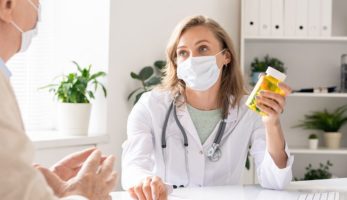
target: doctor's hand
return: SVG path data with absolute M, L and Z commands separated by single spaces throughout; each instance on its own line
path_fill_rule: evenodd
M 160 177 L 154 176 L 152 177 L 148 177 L 143 181 L 128 190 L 129 193 L 132 198 L 138 200 L 167 200 L 168 196 L 168 192 L 166 186 Z
M 257 96 L 257 108 L 258 108 L 263 112 L 267 114 L 267 115 L 262 118 L 265 125 L 278 125 L 280 121 L 279 119 L 281 114 L 285 111 L 284 110 L 286 99 L 287 96 L 292 93 L 292 89 L 287 85 L 282 82 L 277 85 L 280 87 L 284 94 L 281 95 L 270 91 L 264 90 L 260 91 L 260 95 Z
M 68 174 L 60 175 L 55 173 L 48 169 L 38 165 L 36 167 L 44 176 L 48 184 L 52 189 L 57 197 L 63 197 L 73 195 L 80 195 L 86 197 L 91 200 L 107 200 L 111 199 L 109 194 L 112 190 L 116 184 L 116 180 L 117 174 L 113 171 L 113 167 L 115 160 L 114 156 L 109 156 L 103 160 L 100 150 L 93 150 L 87 151 L 81 154 L 87 157 L 80 167 L 72 169 L 68 168 L 63 168 L 64 170 L 60 169 L 58 173 L 65 171 Z M 71 159 L 63 159 L 63 161 L 69 160 Z M 75 158 L 76 154 L 71 157 Z M 81 156 L 76 156 L 79 158 Z M 68 167 L 71 163 L 67 165 Z

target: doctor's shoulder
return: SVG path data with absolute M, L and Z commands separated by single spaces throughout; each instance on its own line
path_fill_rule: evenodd
M 143 94 L 139 100 L 137 104 L 147 107 L 147 109 L 151 110 L 161 108 L 165 108 L 169 107 L 173 99 L 172 94 L 170 91 L 161 89 L 159 88 L 154 88 L 154 89 Z

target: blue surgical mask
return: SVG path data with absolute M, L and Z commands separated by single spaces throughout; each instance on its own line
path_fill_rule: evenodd
M 209 56 L 191 57 L 186 60 L 178 65 L 177 70 L 177 77 L 185 82 L 186 86 L 194 90 L 199 91 L 205 91 L 212 87 L 217 81 L 219 77 L 220 70 L 217 64 L 216 55 L 217 55 L 225 50 L 223 50 L 213 56 Z
M 25 52 L 29 47 L 31 43 L 33 38 L 37 36 L 38 32 L 38 22 L 40 21 L 41 17 L 41 7 L 39 6 L 37 7 L 31 0 L 27 0 L 38 13 L 38 20 L 34 28 L 30 30 L 26 31 L 25 31 L 22 29 L 13 21 L 11 23 L 20 33 L 21 31 L 21 44 L 20 48 L 18 52 Z

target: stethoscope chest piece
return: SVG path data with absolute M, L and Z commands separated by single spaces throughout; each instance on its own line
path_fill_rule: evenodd
M 218 161 L 221 157 L 222 153 L 220 149 L 218 144 L 214 143 L 213 143 L 207 153 L 207 157 L 208 157 L 210 161 L 214 162 Z

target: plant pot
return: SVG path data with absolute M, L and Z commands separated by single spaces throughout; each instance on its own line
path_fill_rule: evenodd
M 59 103 L 58 106 L 58 125 L 57 129 L 64 134 L 68 135 L 77 136 L 84 136 L 88 135 L 88 131 L 90 115 L 91 111 L 91 104 L 83 103 L 78 104 L 68 103 Z
M 253 72 L 252 75 L 252 82 L 254 85 L 258 82 L 259 76 L 261 73 L 264 73 L 262 72 Z
M 309 149 L 317 149 L 318 147 L 319 140 L 317 139 L 309 139 Z
M 332 149 L 336 149 L 340 148 L 340 145 L 342 134 L 337 132 L 326 132 L 324 133 L 324 137 L 325 143 L 327 148 Z

